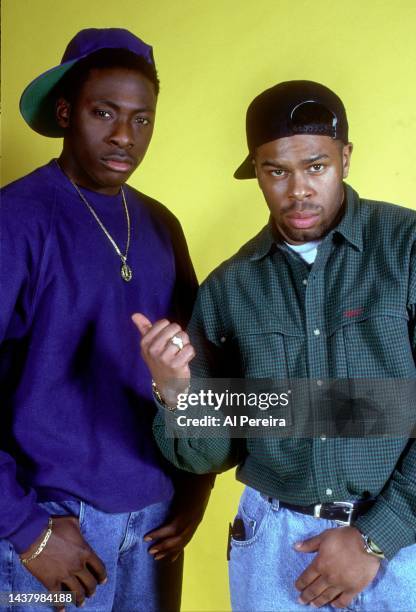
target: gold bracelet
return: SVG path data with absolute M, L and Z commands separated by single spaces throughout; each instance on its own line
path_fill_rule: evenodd
M 177 409 L 177 404 L 173 406 L 166 403 L 164 399 L 161 395 L 157 386 L 156 382 L 152 379 L 152 388 L 153 394 L 154 396 L 161 405 L 166 409 L 171 412 L 175 412 Z M 182 393 L 183 394 L 188 395 L 190 391 L 190 383 Z
M 167 404 L 161 395 L 155 381 L 153 379 L 152 382 L 152 387 L 153 393 L 156 398 L 161 405 L 166 409 L 172 412 L 176 411 L 176 404 L 175 406 L 171 406 Z
M 48 528 L 44 537 L 42 541 L 36 550 L 30 557 L 24 559 L 22 558 L 21 557 L 21 561 L 23 565 L 27 565 L 27 564 L 38 556 L 39 556 L 46 546 L 49 540 L 52 533 L 52 528 L 53 524 L 52 517 L 49 517 L 48 524 Z

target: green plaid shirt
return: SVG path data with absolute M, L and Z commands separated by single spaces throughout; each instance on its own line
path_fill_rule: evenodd
M 292 250 L 276 239 L 271 222 L 235 255 L 216 269 L 201 286 L 188 332 L 198 354 L 192 364 L 192 375 L 200 377 L 233 377 L 282 379 L 305 378 L 317 380 L 344 378 L 416 379 L 416 212 L 394 205 L 361 199 L 353 189 L 346 185 L 346 209 L 342 220 L 320 243 L 315 263 L 310 267 Z M 160 408 L 154 423 L 155 436 L 164 455 L 178 467 L 198 473 L 221 471 L 237 465 L 237 479 L 268 495 L 297 505 L 350 500 L 371 496 L 377 499 L 375 505 L 354 523 L 391 558 L 399 549 L 416 542 L 416 444 L 414 440 L 393 437 L 343 438 L 318 436 L 314 438 L 168 438 L 165 433 L 165 412 Z

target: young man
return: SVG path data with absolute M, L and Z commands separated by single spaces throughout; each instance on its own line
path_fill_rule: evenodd
M 163 459 L 152 438 L 151 387 L 148 373 L 135 342 L 131 314 L 140 309 L 152 319 L 168 316 L 187 324 L 196 291 L 196 280 L 181 227 L 175 217 L 162 205 L 124 184 L 143 159 L 152 136 L 159 85 L 151 47 L 125 29 L 89 29 L 80 32 L 70 41 L 60 65 L 41 75 L 28 86 L 21 99 L 21 111 L 29 126 L 44 136 L 64 137 L 61 156 L 2 190 L 1 299 L 0 316 L 2 390 L 0 472 L 0 592 L 74 591 L 77 604 L 96 611 L 179 610 L 184 547 L 202 519 L 212 480 L 179 473 Z M 18 609 L 33 609 L 27 603 Z
M 142 313 L 134 317 L 142 336 L 142 352 L 156 382 L 159 395 L 172 412 L 161 404 L 153 428 L 164 455 L 177 466 L 199 473 L 222 470 L 238 464 L 238 478 L 246 484 L 234 526 L 230 557 L 230 584 L 233 609 L 295 611 L 307 604 L 326 610 L 337 608 L 400 611 L 416 609 L 416 444 L 409 431 L 415 420 L 415 393 L 401 393 L 416 376 L 416 212 L 396 206 L 362 199 L 343 180 L 347 178 L 352 150 L 344 106 L 337 95 L 322 85 L 307 80 L 281 83 L 257 96 L 247 112 L 248 157 L 235 173 L 236 179 L 257 178 L 271 214 L 269 224 L 240 251 L 211 274 L 201 287 L 187 335 L 165 320 L 152 325 Z M 181 429 L 175 411 L 177 395 L 189 382 L 189 364 L 196 352 L 191 375 L 202 378 L 236 377 L 290 382 L 296 395 L 305 379 L 303 402 L 292 401 L 287 435 L 248 434 L 245 440 L 209 434 L 191 437 L 165 437 L 164 419 Z M 357 408 L 378 410 L 376 423 L 404 408 L 403 424 L 395 428 L 375 429 L 377 435 L 362 436 L 358 427 L 342 437 L 334 426 L 352 421 Z M 183 349 L 175 354 L 168 339 L 175 335 L 182 339 Z M 308 419 L 308 415 L 323 414 L 324 401 L 330 407 L 326 419 Z M 392 401 L 383 403 L 380 390 L 393 391 Z M 329 396 L 333 380 L 348 382 Z M 300 433 L 299 422 L 307 427 L 308 435 Z

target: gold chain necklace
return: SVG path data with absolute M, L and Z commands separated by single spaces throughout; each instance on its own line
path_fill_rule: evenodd
M 81 199 L 87 207 L 112 245 L 122 262 L 120 273 L 123 280 L 127 282 L 131 280 L 133 275 L 131 267 L 127 263 L 128 252 L 130 246 L 131 226 L 129 213 L 123 187 L 120 187 L 127 223 L 127 240 L 125 254 L 122 253 L 117 244 L 93 208 L 87 200 L 74 181 L 67 174 L 66 176 L 74 187 Z M 58 166 L 60 167 L 59 163 L 57 162 Z

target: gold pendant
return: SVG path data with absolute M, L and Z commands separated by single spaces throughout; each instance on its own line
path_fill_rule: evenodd
M 133 275 L 130 266 L 126 263 L 124 262 L 121 267 L 121 276 L 123 280 L 127 282 L 131 281 Z

